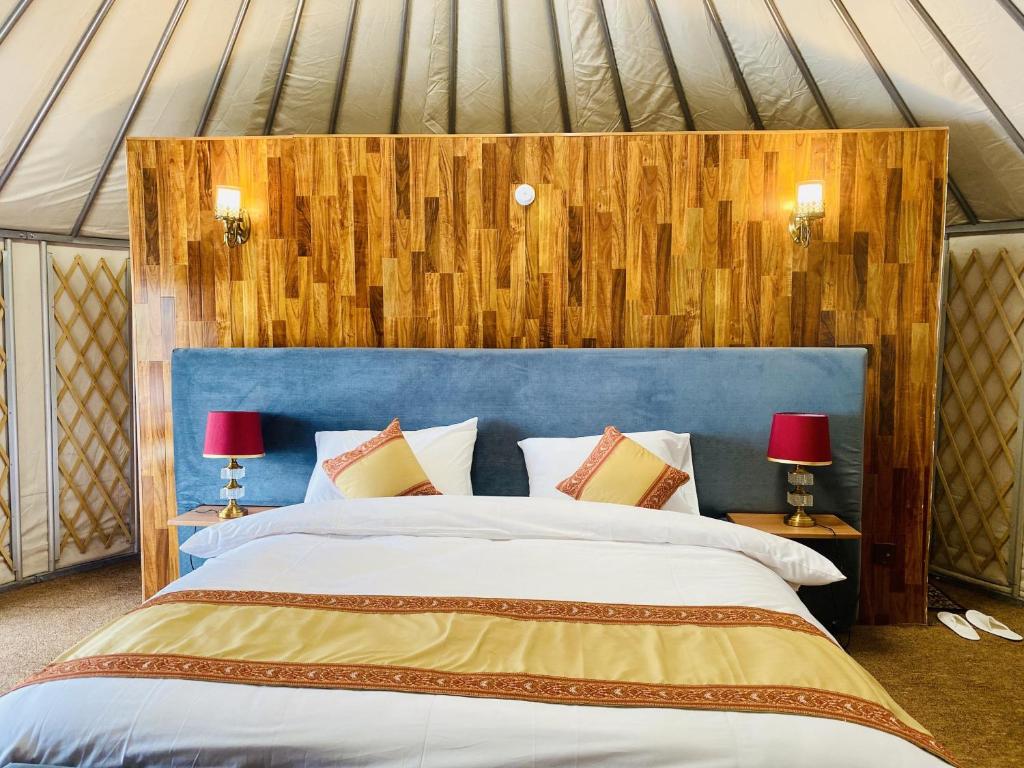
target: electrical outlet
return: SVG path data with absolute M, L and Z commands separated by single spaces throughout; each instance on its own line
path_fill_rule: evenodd
M 893 543 L 874 543 L 872 547 L 872 563 L 880 565 L 891 565 L 895 558 L 896 550 L 896 545 Z

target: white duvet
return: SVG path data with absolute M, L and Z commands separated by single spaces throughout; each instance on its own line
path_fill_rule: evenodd
M 484 766 L 699 766 L 703 768 L 861 766 L 937 766 L 943 763 L 906 741 L 873 729 L 833 720 L 776 714 L 582 706 L 388 692 L 298 689 L 173 680 L 94 678 L 51 682 L 22 688 L 0 698 L 0 760 L 88 766 L 395 766 L 423 768 L 480 768 Z M 668 512 L 560 500 L 513 498 L 419 497 L 328 502 L 288 507 L 205 529 L 182 546 L 187 553 L 212 559 L 165 590 L 212 588 L 346 594 L 454 595 L 681 605 L 744 605 L 795 613 L 813 622 L 791 585 L 828 583 L 843 578 L 830 562 L 802 545 L 725 522 Z

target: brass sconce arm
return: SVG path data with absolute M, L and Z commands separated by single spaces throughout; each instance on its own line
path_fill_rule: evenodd
M 214 219 L 222 221 L 224 228 L 223 242 L 230 248 L 236 247 L 245 243 L 249 238 L 251 230 L 251 221 L 247 212 L 243 210 L 239 210 L 237 216 L 233 215 L 216 215 Z
M 810 224 L 811 218 L 794 214 L 791 218 L 788 226 L 788 230 L 793 242 L 800 246 L 805 248 L 809 246 L 811 239 Z

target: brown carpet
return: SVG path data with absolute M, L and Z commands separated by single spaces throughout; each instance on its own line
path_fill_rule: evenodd
M 138 605 L 142 599 L 140 571 L 138 561 L 129 561 L 0 592 L 0 691 L 4 690 L 40 668 L 85 636 Z
M 966 768 L 1021 768 L 1024 764 L 1024 698 L 1020 695 L 1024 684 L 1024 642 L 1012 643 L 982 632 L 980 642 L 965 641 L 937 622 L 932 611 L 928 626 L 855 627 L 849 649 L 852 655 L 882 683 L 897 702 L 936 736 Z M 960 604 L 994 616 L 1024 635 L 1024 604 L 979 590 L 940 582 L 939 587 Z
M 1021 768 L 1024 764 L 1024 696 L 1024 643 L 1012 643 L 984 634 L 980 642 L 966 642 L 935 622 L 933 613 L 930 626 L 855 627 L 849 650 L 888 689 L 892 696 L 952 751 L 965 768 Z M 31 673 L 90 632 L 136 606 L 141 600 L 138 564 L 130 562 L 0 593 L 0 691 Z M 942 588 L 962 605 L 991 614 L 1024 633 L 1024 605 L 982 592 L 943 583 Z

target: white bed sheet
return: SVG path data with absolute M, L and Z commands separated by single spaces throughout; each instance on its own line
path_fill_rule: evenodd
M 276 688 L 174 680 L 96 678 L 61 681 L 26 687 L 0 698 L 0 766 L 11 760 L 71 765 L 262 766 L 391 766 L 431 768 L 498 766 L 697 766 L 701 768 L 802 766 L 937 766 L 943 763 L 914 745 L 880 731 L 828 719 L 775 714 L 581 706 L 387 692 Z M 216 588 L 325 593 L 489 596 L 681 605 L 745 605 L 795 613 L 813 621 L 788 583 L 824 583 L 831 565 L 806 547 L 723 522 L 664 512 L 555 500 L 424 497 L 416 499 L 348 501 L 290 507 L 208 529 L 188 542 L 196 553 L 215 557 L 167 589 Z

